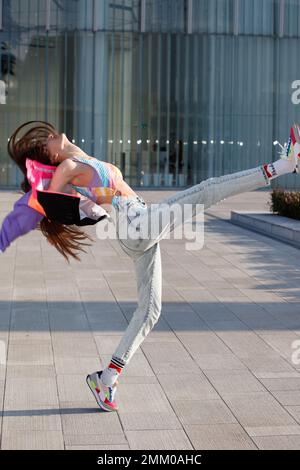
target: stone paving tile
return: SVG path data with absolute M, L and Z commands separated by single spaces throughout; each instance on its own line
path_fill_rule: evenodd
M 202 399 L 200 400 L 172 400 L 172 405 L 176 413 L 178 418 L 183 425 L 196 424 L 215 424 L 236 423 L 237 421 L 235 417 L 221 399 L 210 400 Z
M 1 385 L 2 381 L 4 381 L 6 373 L 6 365 L 4 364 L 0 364 L 0 383 Z
M 199 372 L 199 368 L 183 347 L 179 341 L 175 342 L 143 343 L 141 346 L 152 368 L 156 374 L 162 374 L 166 372 L 178 375 L 182 373 L 189 372 L 195 373 Z
M 189 440 L 183 430 L 146 430 L 142 431 L 141 430 L 137 431 L 126 431 L 126 436 L 129 443 L 130 449 L 137 450 L 192 450 L 193 448 Z
M 285 408 L 293 417 L 297 422 L 298 423 L 300 423 L 300 406 L 296 406 L 298 405 L 294 406 L 285 406 Z
M 56 406 L 58 402 L 57 389 L 55 378 L 50 377 L 34 378 L 24 377 L 20 377 L 16 378 L 7 378 L 5 388 L 5 398 L 4 407 L 9 410 L 13 409 L 17 406 L 26 409 L 35 408 L 35 406 L 42 406 L 46 405 L 49 406 L 53 405 Z
M 160 411 L 158 414 L 156 410 L 152 411 L 148 410 L 144 412 L 140 411 L 140 412 L 133 411 L 129 412 L 120 410 L 119 415 L 122 425 L 122 426 L 125 431 L 144 430 L 162 430 L 181 429 L 182 427 L 180 422 L 173 411 L 165 411 L 167 412 Z
M 240 359 L 246 366 L 246 367 L 250 369 L 252 373 L 258 377 L 262 377 L 269 376 L 271 374 L 279 376 L 281 374 L 296 374 L 295 369 L 283 358 L 274 352 L 269 352 L 265 354 L 253 354 L 250 356 L 244 356 Z
M 92 394 L 89 388 L 86 383 L 86 374 L 64 374 L 60 375 L 57 375 L 57 382 L 59 401 L 64 402 L 74 401 L 81 402 L 85 401 L 94 405 L 94 399 Z
M 245 322 L 238 320 L 240 319 L 235 319 L 233 320 L 211 321 L 209 323 L 210 328 L 217 334 L 228 331 L 231 332 L 235 332 L 239 331 L 243 332 L 247 331 L 251 331 L 251 328 L 244 323 Z
M 55 299 L 57 300 L 49 302 L 47 302 L 47 306 L 49 313 L 49 314 L 56 315 L 60 316 L 69 313 L 73 313 L 74 314 L 79 313 L 83 313 L 84 311 L 83 305 L 75 299 L 69 299 L 68 301 Z
M 145 340 L 143 344 L 154 343 L 158 343 L 160 342 L 165 343 L 170 342 L 177 343 L 178 339 L 175 333 L 171 331 L 167 332 L 165 327 L 164 326 L 160 328 L 157 325 L 163 325 L 163 318 L 161 318 L 154 328 L 151 332 L 151 335 L 148 335 Z
M 22 405 L 17 405 L 9 410 L 4 411 L 3 416 L 3 426 L 2 430 L 4 434 L 8 431 L 18 430 L 23 431 L 31 430 L 34 431 L 62 431 L 60 412 L 59 408 L 48 405 L 32 405 L 32 408 L 23 410 Z
M 107 335 L 101 334 L 101 332 L 97 333 L 93 333 L 93 336 L 96 343 L 99 354 L 104 355 L 112 355 L 117 347 L 122 337 L 122 334 L 114 335 Z M 141 354 L 141 350 L 137 350 L 136 354 Z
M 120 410 L 129 413 L 147 413 L 145 412 L 154 413 L 172 413 L 172 408 L 165 394 L 163 389 L 159 383 L 149 384 L 150 383 L 144 384 L 143 383 L 137 384 L 126 383 L 126 385 L 120 381 L 118 391 L 118 402 Z
M 300 435 L 296 435 L 278 436 L 273 436 L 253 437 L 253 439 L 260 450 L 299 450 L 300 446 Z
M 35 330 L 35 329 L 30 327 L 27 329 L 11 328 L 9 336 L 10 340 L 15 341 L 19 340 L 22 341 L 29 343 L 33 340 L 34 341 L 38 341 L 46 343 L 51 341 L 51 334 L 49 330 L 42 330 L 44 329 L 39 330 L 39 329 Z
M 9 327 L 11 313 L 10 311 L 10 307 L 8 306 L 4 306 L 0 299 L 0 330 L 7 330 Z
M 245 370 L 241 370 L 221 371 L 211 371 L 207 370 L 205 373 L 208 379 L 213 385 L 218 392 L 222 395 L 224 394 L 237 393 L 244 393 L 260 391 L 265 391 L 264 387 L 251 372 Z
M 125 330 L 128 324 L 122 312 L 115 312 L 117 313 L 110 312 L 109 314 L 106 312 L 98 313 L 98 314 L 96 319 L 91 320 L 90 316 L 88 314 L 88 319 L 90 324 L 90 328 L 96 333 L 97 331 L 100 333 L 107 334 L 111 331 L 117 334 L 119 334 Z
M 11 335 L 15 337 L 19 337 L 25 332 L 35 332 L 35 339 L 42 339 L 42 336 L 44 336 L 44 340 L 47 332 L 50 339 L 49 328 L 49 320 L 47 316 L 43 317 L 37 314 L 36 319 L 28 318 L 27 316 L 19 317 L 18 319 L 14 318 L 11 319 L 10 329 L 11 331 Z
M 86 335 L 69 333 L 68 335 L 61 335 L 63 334 L 56 335 L 52 334 L 53 342 L 53 346 L 54 354 L 61 356 L 66 355 L 70 355 L 75 358 L 78 357 L 86 357 L 97 356 L 97 349 L 92 336 L 89 332 Z
M 274 350 L 268 345 L 259 337 L 255 333 L 248 331 L 243 332 L 237 331 L 226 331 L 224 332 L 218 332 L 218 335 L 233 352 L 240 358 L 258 355 L 258 354 L 263 355 L 268 354 Z
M 193 356 L 195 361 L 203 371 L 210 370 L 241 370 L 247 368 L 234 354 L 230 353 L 228 354 L 196 354 Z
M 273 391 L 272 393 L 275 398 L 284 406 L 293 406 L 300 405 L 300 394 L 299 390 L 289 390 L 287 391 Z
M 8 358 L 8 362 L 13 365 L 28 365 L 32 364 L 37 365 L 53 365 L 53 353 L 52 348 L 51 341 L 47 340 L 33 339 L 28 340 L 16 339 L 11 339 L 9 343 Z
M 185 425 L 184 428 L 195 449 L 201 449 L 206 450 L 213 449 L 224 450 L 231 449 L 229 450 L 255 449 L 257 448 L 251 439 L 239 424 L 213 424 L 209 425 Z
M 0 404 L 1 408 L 3 407 L 4 391 L 5 384 L 5 380 L 2 380 L 1 378 L 0 383 Z
M 83 301 L 84 310 L 88 319 L 89 323 L 97 323 L 99 320 L 99 316 L 103 318 L 103 315 L 107 315 L 109 317 L 112 315 L 116 317 L 119 315 L 121 317 L 123 316 L 123 312 L 117 304 L 107 303 L 104 302 L 103 304 L 95 302 L 93 303 L 84 303 Z
M 84 357 L 76 357 L 75 361 L 73 357 L 65 356 L 60 356 L 56 355 L 54 359 L 55 361 L 55 369 L 57 374 L 59 375 L 76 374 L 80 374 L 84 377 L 89 373 L 99 370 L 101 362 L 98 356 Z
M 61 402 L 60 407 L 61 419 L 64 436 L 73 436 L 77 435 L 80 436 L 101 435 L 105 436 L 107 433 L 113 436 L 122 434 L 122 428 L 119 417 L 117 413 L 108 413 L 100 409 L 94 398 L 89 407 L 86 401 L 82 402 Z
M 151 376 L 145 376 L 141 375 L 139 376 L 135 376 L 129 375 L 124 372 L 124 375 L 119 379 L 119 383 L 127 384 L 154 384 L 158 385 L 158 381 L 155 375 Z
M 58 431 L 42 430 L 17 430 L 8 430 L 2 434 L 2 441 L 1 450 L 64 450 L 63 437 L 62 432 Z
M 168 374 L 157 374 L 157 378 L 164 390 L 166 394 L 171 401 L 176 400 L 190 400 L 213 399 L 218 399 L 219 396 L 204 374 L 199 371 L 198 374 L 194 374 L 191 381 L 189 374 L 172 375 Z
M 26 379 L 35 378 L 44 378 L 51 379 L 55 380 L 56 374 L 54 365 L 34 365 L 36 364 L 28 365 L 15 365 L 8 362 L 6 370 L 6 375 L 7 379 L 15 379 L 28 378 Z
M 293 378 L 299 378 L 299 372 L 296 371 L 291 369 L 290 371 L 282 372 L 269 372 L 255 373 L 256 377 L 262 379 L 275 379 L 288 378 L 286 379 Z
M 230 311 L 226 304 L 218 303 L 204 303 L 202 304 L 194 305 L 193 308 L 204 321 L 205 321 L 209 326 L 211 322 L 220 321 L 236 320 L 237 317 Z
M 62 317 L 54 316 L 50 315 L 49 321 L 51 330 L 53 333 L 57 332 L 61 332 L 65 331 L 66 333 L 70 333 L 71 331 L 78 332 L 83 332 L 90 333 L 90 328 L 89 324 L 85 315 L 81 314 L 74 314 L 71 318 L 67 318 L 71 315 L 65 316 L 60 316 Z
M 208 327 L 204 321 L 191 309 L 182 308 L 182 310 L 176 311 L 164 311 L 163 317 L 174 332 L 187 332 L 191 330 L 205 331 L 208 330 Z
M 178 336 L 181 342 L 186 348 L 193 357 L 200 354 L 228 354 L 231 352 L 229 348 L 224 343 L 214 332 L 194 332 L 193 334 L 187 333 L 178 333 Z
M 298 390 L 300 393 L 300 373 L 297 377 L 273 378 L 262 378 L 261 381 L 268 390 L 273 391 L 283 391 Z
M 234 394 L 223 394 L 222 397 L 225 402 L 241 424 L 244 426 L 266 426 L 289 425 L 297 424 L 291 416 L 277 401 L 276 399 L 267 392 L 250 392 L 252 393 Z
M 128 446 L 128 441 L 123 431 L 115 434 L 111 434 L 108 428 L 105 433 L 93 434 L 82 434 L 78 433 L 74 434 L 64 434 L 64 440 L 66 448 L 70 446 L 98 446 L 105 446 L 105 448 L 112 446 L 118 445 L 123 446 Z M 94 430 L 97 432 L 98 428 Z M 104 413 L 100 415 L 102 417 Z
M 103 327 L 103 321 L 102 323 L 98 323 L 94 322 L 89 324 L 89 328 L 92 334 L 95 338 L 100 335 L 101 336 L 105 336 L 105 335 L 110 337 L 115 336 L 118 338 L 124 333 L 128 325 L 127 321 L 121 320 L 117 320 L 117 321 L 105 325 L 107 326 Z
M 245 429 L 247 433 L 251 436 L 273 436 L 296 435 L 300 435 L 300 426 L 298 425 L 287 425 L 285 426 L 270 426 L 266 427 L 262 426 L 246 426 Z

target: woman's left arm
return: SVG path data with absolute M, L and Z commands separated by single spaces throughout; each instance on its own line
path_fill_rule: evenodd
M 51 180 L 50 184 L 48 188 L 49 191 L 58 192 L 64 192 L 63 190 L 67 184 L 71 182 L 72 179 L 82 174 L 82 167 L 76 162 L 70 159 L 66 159 L 61 163 L 58 166 Z

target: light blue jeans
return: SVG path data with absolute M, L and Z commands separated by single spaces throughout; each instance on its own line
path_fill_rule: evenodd
M 196 216 L 197 204 L 203 204 L 205 209 L 226 198 L 240 193 L 253 190 L 270 185 L 269 180 L 262 166 L 219 177 L 211 178 L 185 190 L 177 192 L 174 196 L 169 197 L 161 202 L 161 204 L 148 207 L 140 196 L 135 199 L 121 199 L 116 206 L 117 212 L 116 230 L 119 242 L 124 251 L 131 257 L 134 263 L 137 284 L 138 300 L 138 305 L 122 338 L 112 357 L 125 366 L 157 322 L 161 314 L 162 274 L 161 263 L 160 240 L 164 237 L 178 225 L 182 223 L 182 218 L 160 218 L 161 223 L 158 235 L 155 239 L 133 237 L 129 235 L 125 238 L 119 238 L 120 230 L 126 220 L 128 228 L 133 221 L 135 226 L 137 221 L 141 226 L 155 216 L 157 210 L 170 207 L 175 204 L 192 204 L 192 214 Z

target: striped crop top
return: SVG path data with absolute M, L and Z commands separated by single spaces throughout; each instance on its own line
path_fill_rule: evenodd
M 95 158 L 87 158 L 75 155 L 77 156 L 71 157 L 72 160 L 90 165 L 95 170 L 93 176 L 88 186 L 84 187 L 73 185 L 72 186 L 76 191 L 92 200 L 98 204 L 109 204 L 116 205 L 120 198 L 135 198 L 137 195 L 124 180 L 121 171 L 113 164 L 99 160 Z

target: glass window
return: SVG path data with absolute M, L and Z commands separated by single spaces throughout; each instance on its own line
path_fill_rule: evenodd
M 175 32 L 179 31 L 183 32 L 185 27 L 185 1 L 181 0 L 146 0 L 146 31 L 151 32 L 157 31 L 164 32 L 168 31 Z

